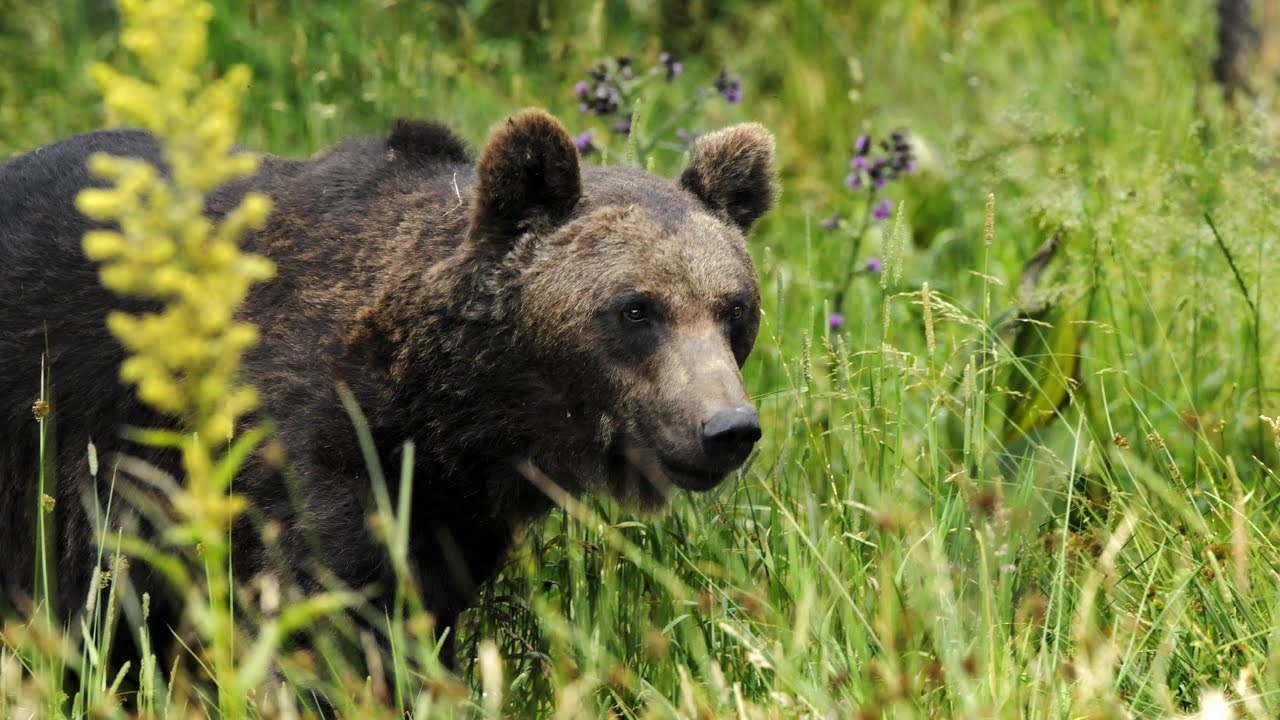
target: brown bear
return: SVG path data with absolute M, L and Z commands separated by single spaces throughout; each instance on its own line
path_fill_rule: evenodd
M 254 289 L 240 315 L 260 327 L 261 340 L 245 359 L 244 375 L 262 395 L 258 422 L 270 421 L 285 462 L 253 456 L 234 482 L 251 507 L 235 536 L 233 563 L 240 579 L 283 568 L 307 592 L 337 581 L 385 600 L 393 579 L 387 552 L 369 525 L 371 475 L 338 388 L 345 385 L 363 410 L 382 466 L 397 478 L 406 441 L 415 443 L 409 560 L 428 609 L 442 626 L 451 626 L 478 586 L 494 574 L 518 526 L 552 506 L 533 474 L 576 494 L 596 489 L 652 507 L 672 488 L 707 491 L 742 464 L 762 432 L 738 371 L 753 347 L 760 316 L 759 284 L 743 235 L 775 200 L 772 136 L 755 123 L 733 126 L 699 139 L 677 183 L 628 167 L 581 167 L 574 143 L 559 122 L 541 111 L 525 111 L 498 127 L 475 164 L 459 138 L 433 122 L 399 121 L 387 138 L 351 141 L 306 161 L 265 156 L 256 175 L 218 190 L 208 201 L 207 214 L 219 218 L 249 189 L 267 193 L 274 205 L 266 226 L 243 244 L 277 263 L 277 278 Z M 0 164 L 0 596 L 16 608 L 29 607 L 36 533 L 38 432 L 32 413 L 45 364 L 51 401 L 47 493 L 55 499 L 56 602 L 64 618 L 82 609 L 97 554 L 91 507 L 106 507 L 117 457 L 138 458 L 180 478 L 175 456 L 121 439 L 120 428 L 165 426 L 117 377 L 124 352 L 103 325 L 110 308 L 145 311 L 148 303 L 117 297 L 100 287 L 94 265 L 83 257 L 80 237 L 95 225 L 73 207 L 76 192 L 97 182 L 85 168 L 92 153 L 136 156 L 165 167 L 158 143 L 144 131 L 108 130 L 74 137 Z M 156 580 L 135 564 L 134 588 L 155 591 Z M 156 616 L 173 623 L 176 602 L 154 599 Z M 95 482 L 86 463 L 90 441 L 104 465 Z M 112 528 L 130 511 L 117 492 Z M 268 522 L 274 530 L 271 546 L 257 539 Z

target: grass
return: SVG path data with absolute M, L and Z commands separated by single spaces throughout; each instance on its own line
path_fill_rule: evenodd
M 398 620 L 400 678 L 423 672 L 430 680 L 379 689 L 323 651 L 281 650 L 276 658 L 289 682 L 250 703 L 254 715 L 286 717 L 314 677 L 351 699 L 344 715 L 627 717 L 1166 717 L 1193 713 L 1217 690 L 1240 718 L 1280 715 L 1280 614 L 1277 435 L 1259 415 L 1278 416 L 1276 322 L 1278 128 L 1269 88 L 1255 106 L 1226 108 L 1208 78 L 1214 31 L 1211 2 L 1175 9 L 1163 2 L 858 2 L 839 10 L 817 2 L 709 5 L 559 4 L 271 3 L 219 1 L 209 54 L 217 67 L 248 62 L 255 78 L 243 116 L 245 144 L 279 154 L 308 154 L 352 134 L 381 132 L 397 114 L 439 117 L 479 144 L 490 126 L 524 105 L 544 106 L 584 130 L 571 86 L 597 58 L 627 52 L 651 62 L 662 49 L 680 52 L 689 77 L 709 78 L 724 63 L 746 79 L 742 105 L 709 104 L 702 127 L 756 119 L 778 134 L 784 198 L 751 238 L 766 297 L 766 321 L 746 375 L 765 422 L 765 439 L 747 470 L 712 494 L 678 498 L 664 518 L 632 517 L 604 501 L 570 502 L 533 528 L 460 628 L 461 678 L 444 675 L 415 639 L 411 607 Z M 118 59 L 113 12 L 103 3 L 6 3 L 0 37 L 0 157 L 103 123 L 83 69 L 93 59 Z M 858 207 L 842 182 L 855 135 L 907 126 L 931 151 L 922 171 L 889 192 L 903 206 L 902 251 L 883 288 L 872 275 L 854 274 L 839 333 L 826 325 L 847 266 L 886 252 L 893 222 L 874 225 L 856 258 L 846 235 L 820 229 L 818 219 Z M 83 699 L 67 706 L 43 693 L 63 681 L 39 629 L 9 624 L 0 654 L 0 716 L 117 710 L 104 701 L 115 679 L 98 674 L 64 687 Z M 195 688 L 146 680 L 152 716 L 213 715 L 215 706 Z M 1056 232 L 1061 246 L 1027 296 L 1018 285 L 1028 259 Z M 640 116 L 654 128 L 679 96 L 663 89 Z M 674 174 L 683 158 L 660 148 L 649 160 L 657 172 Z M 984 243 L 988 194 L 996 196 L 992 241 Z

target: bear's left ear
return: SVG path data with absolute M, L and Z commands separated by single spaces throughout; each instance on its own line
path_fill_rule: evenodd
M 760 124 L 746 123 L 723 129 L 700 138 L 692 150 L 690 162 L 680 178 L 681 186 L 697 197 L 711 210 L 723 214 L 745 233 L 760 216 L 772 207 L 777 195 L 774 165 L 775 144 L 773 136 Z
M 500 241 L 515 238 L 527 229 L 557 225 L 567 218 L 578 202 L 582 192 L 578 152 L 570 136 L 558 120 L 541 110 L 526 110 L 512 118 L 495 130 L 477 165 L 477 180 L 470 236 L 478 240 Z

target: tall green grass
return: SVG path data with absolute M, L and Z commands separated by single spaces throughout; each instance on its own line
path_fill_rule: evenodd
M 778 134 L 784 196 L 751 238 L 763 281 L 766 319 L 746 379 L 761 408 L 766 437 L 747 469 L 712 494 L 678 497 L 665 517 L 634 517 L 603 501 L 569 502 L 532 528 L 459 629 L 461 674 L 455 679 L 432 665 L 429 642 L 409 599 L 392 619 L 395 688 L 344 665 L 323 643 L 278 652 L 282 688 L 264 688 L 250 704 L 253 714 L 284 717 L 327 687 L 344 715 L 623 717 L 1165 717 L 1192 713 L 1217 690 L 1242 718 L 1280 715 L 1280 604 L 1276 435 L 1258 415 L 1278 416 L 1275 338 L 1279 128 L 1271 89 L 1252 107 L 1225 108 L 1208 75 L 1213 49 L 1212 4 L 914 1 L 700 5 L 466 3 L 456 6 L 369 2 L 220 2 L 210 51 L 218 67 L 249 62 L 255 79 L 244 113 L 245 144 L 283 154 L 308 154 L 351 134 L 382 132 L 396 114 L 436 116 L 479 143 L 490 125 L 526 104 L 547 107 L 582 130 L 571 85 L 598 56 L 680 51 L 690 77 L 729 65 L 747 79 L 742 106 L 710 106 L 704 127 L 757 119 Z M 111 10 L 96 3 L 8 4 L 0 30 L 0 153 L 16 152 L 101 123 L 83 68 L 92 59 L 117 58 Z M 855 276 L 839 333 L 825 322 L 852 249 L 816 221 L 854 202 L 841 182 L 856 134 L 904 126 L 929 147 L 932 160 L 892 196 L 904 203 L 901 254 L 891 280 Z M 110 680 L 64 687 L 58 670 L 38 664 L 57 640 L 11 622 L 0 655 L 0 716 L 110 709 Z M 201 687 L 157 686 L 145 711 L 160 716 L 217 714 Z M 1061 247 L 1027 298 L 1017 287 L 1026 262 L 1055 233 Z M 893 222 L 872 230 L 862 254 L 885 254 Z M 653 168 L 674 174 L 683 158 L 659 150 Z M 993 242 L 983 242 L 988 194 L 996 195 Z M 76 706 L 40 694 L 54 686 L 86 699 Z

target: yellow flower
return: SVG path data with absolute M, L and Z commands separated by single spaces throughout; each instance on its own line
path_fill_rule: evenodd
M 112 185 L 81 191 L 76 204 L 88 216 L 119 228 L 87 232 L 82 245 L 88 258 L 100 263 L 100 281 L 114 292 L 157 300 L 160 309 L 140 315 L 110 312 L 106 324 L 130 354 L 119 371 L 124 381 L 136 385 L 138 396 L 153 407 L 178 418 L 189 432 L 181 444 L 186 483 L 169 499 L 180 523 L 163 531 L 167 537 L 188 542 L 205 571 L 206 611 L 197 622 L 211 651 L 211 668 L 222 717 L 245 716 L 245 687 L 255 687 L 261 676 L 240 677 L 237 666 L 228 535 L 233 520 L 245 508 L 245 499 L 231 492 L 232 471 L 219 460 L 239 421 L 258 405 L 255 389 L 238 382 L 241 354 L 258 339 L 257 327 L 234 320 L 252 285 L 271 278 L 276 270 L 268 259 L 240 251 L 240 239 L 248 231 L 264 227 L 271 206 L 268 197 L 251 193 L 216 224 L 204 215 L 206 194 L 233 178 L 248 176 L 257 170 L 257 156 L 232 152 L 243 90 L 250 83 L 247 68 L 236 67 L 208 85 L 204 80 L 206 25 L 213 12 L 209 4 L 193 0 L 120 0 L 123 46 L 134 55 L 142 72 L 134 78 L 101 64 L 92 67 L 92 78 L 102 91 L 110 120 L 148 128 L 158 139 L 171 174 L 166 178 L 142 159 L 101 156 L 90 158 L 90 169 Z
M 272 278 L 275 268 L 267 259 L 242 252 L 238 244 L 245 232 L 265 226 L 271 203 L 264 195 L 250 193 L 217 224 L 204 215 L 205 195 L 230 179 L 250 175 L 258 168 L 256 155 L 233 153 L 243 90 L 250 82 L 247 68 L 235 67 L 208 85 L 204 80 L 206 25 L 213 12 L 207 3 L 193 0 L 121 0 L 122 43 L 138 60 L 139 76 L 129 76 L 101 63 L 92 68 L 92 79 L 102 91 L 110 120 L 145 127 L 159 139 L 172 176 L 166 178 L 142 159 L 94 156 L 89 163 L 92 171 L 112 183 L 110 187 L 86 189 L 77 198 L 78 209 L 95 220 L 114 223 L 120 229 L 89 231 L 82 241 L 86 255 L 101 264 L 100 281 L 114 292 L 159 300 L 160 310 L 137 316 L 112 312 L 107 324 L 131 355 L 121 367 L 121 378 L 135 385 L 142 400 L 179 418 L 193 432 L 195 447 L 184 452 L 190 495 L 185 504 L 213 523 L 208 530 L 224 527 L 240 504 L 225 500 L 225 488 L 204 487 L 217 451 L 224 447 L 240 419 L 256 407 L 257 393 L 237 381 L 241 354 L 258 339 L 256 328 L 233 319 L 253 283 Z M 217 497 L 221 511 L 211 512 L 208 503 Z

